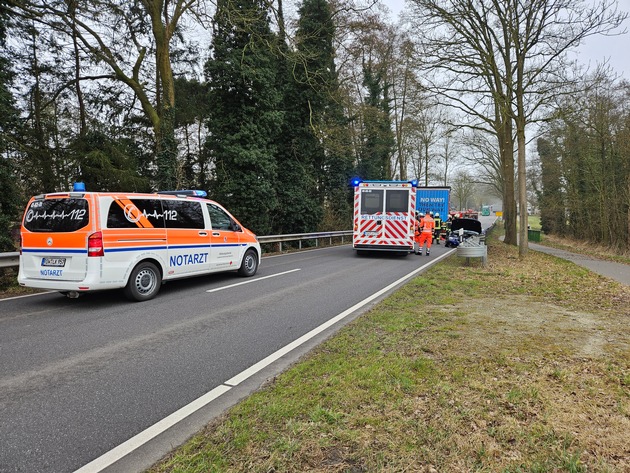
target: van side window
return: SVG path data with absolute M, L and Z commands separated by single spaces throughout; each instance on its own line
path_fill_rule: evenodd
M 122 198 L 116 199 L 112 202 L 108 211 L 107 222 L 107 228 L 164 228 L 164 219 L 162 205 L 160 199 L 129 199 Z
M 220 208 L 212 204 L 208 203 L 207 206 L 211 221 L 211 225 L 213 230 L 234 230 L 234 223 L 232 218 L 224 211 Z
M 163 200 L 164 218 L 167 228 L 192 229 L 205 229 L 204 219 L 200 202 L 194 201 L 168 200 Z

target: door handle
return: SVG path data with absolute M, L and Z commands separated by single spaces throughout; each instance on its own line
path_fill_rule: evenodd
M 220 236 L 220 232 L 214 232 L 213 231 L 212 236 L 218 236 L 216 237 Z
M 207 232 L 201 231 L 197 233 L 201 236 L 207 236 L 208 234 Z

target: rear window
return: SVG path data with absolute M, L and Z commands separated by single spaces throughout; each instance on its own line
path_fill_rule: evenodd
M 391 190 L 387 190 L 386 197 L 386 212 L 409 212 L 409 191 L 405 189 L 406 190 L 393 190 L 389 189 Z
M 361 214 L 375 214 L 383 211 L 383 202 L 384 190 L 362 189 L 361 194 Z
M 52 199 L 35 200 L 31 203 L 26 212 L 24 219 L 24 227 L 31 232 L 51 232 L 55 233 L 66 232 L 74 232 L 88 225 L 89 221 L 89 211 L 88 200 L 81 198 L 56 198 Z

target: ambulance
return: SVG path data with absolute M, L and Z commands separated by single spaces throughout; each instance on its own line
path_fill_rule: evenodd
M 360 254 L 368 250 L 393 251 L 407 254 L 414 251 L 415 218 L 417 181 L 363 181 L 355 178 L 352 182 L 354 189 L 354 207 L 353 248 Z
M 134 301 L 144 301 L 154 298 L 165 281 L 225 271 L 236 271 L 240 276 L 250 277 L 256 274 L 261 260 L 261 248 L 255 234 L 244 227 L 222 206 L 206 197 L 205 191 L 175 191 L 151 194 L 116 192 L 86 192 L 83 183 L 76 183 L 72 192 L 43 194 L 31 198 L 24 213 L 21 229 L 21 246 L 18 279 L 20 286 L 59 291 L 72 298 L 89 291 L 123 288 L 125 296 Z

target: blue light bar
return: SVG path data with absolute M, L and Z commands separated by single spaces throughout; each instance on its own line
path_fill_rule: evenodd
M 207 192 L 203 190 L 179 190 L 175 191 L 159 191 L 156 193 L 160 194 L 173 195 L 182 196 L 203 197 L 207 197 Z
M 351 183 L 352 186 L 355 187 L 359 185 L 362 181 L 360 178 L 352 178 Z
M 75 182 L 73 185 L 73 191 L 76 192 L 85 192 L 86 190 L 85 183 L 83 182 Z

